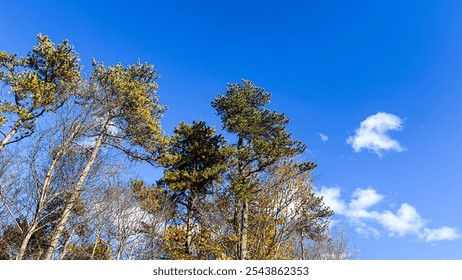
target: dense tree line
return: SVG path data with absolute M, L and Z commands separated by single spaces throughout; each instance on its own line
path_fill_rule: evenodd
M 312 185 L 312 171 L 317 164 L 299 159 L 306 147 L 286 130 L 289 120 L 285 115 L 269 110 L 270 94 L 248 80 L 228 84 L 225 94 L 220 95 L 211 103 L 229 140 L 202 121 L 179 124 L 170 137 L 161 129 L 161 119 L 166 107 L 158 103 L 157 73 L 152 65 L 144 64 L 106 66 L 93 60 L 93 71 L 84 76 L 75 49 L 66 40 L 56 46 L 48 37 L 38 34 L 38 44 L 24 57 L 0 51 L 0 259 L 344 259 L 354 257 L 343 232 L 332 235 L 328 229 L 333 213 L 314 192 Z M 134 179 L 125 171 L 130 162 L 145 162 L 164 170 L 163 177 L 153 184 Z

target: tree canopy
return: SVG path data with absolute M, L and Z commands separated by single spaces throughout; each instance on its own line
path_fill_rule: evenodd
M 0 259 L 267 259 L 350 258 L 349 247 L 344 235 L 331 236 L 329 232 L 330 219 L 333 213 L 314 192 L 312 182 L 315 163 L 304 159 L 305 144 L 293 138 L 287 127 L 289 120 L 286 115 L 269 109 L 271 94 L 248 80 L 228 84 L 225 94 L 219 94 L 211 103 L 221 121 L 222 134 L 202 120 L 178 124 L 170 137 L 162 130 L 161 121 L 167 107 L 159 103 L 157 71 L 152 64 L 137 62 L 131 65 L 106 66 L 94 59 L 90 73 L 83 73 L 73 46 L 66 40 L 56 46 L 47 36 L 39 34 L 37 44 L 25 58 L 0 51 Z M 155 182 L 144 182 L 127 171 L 135 161 L 163 171 L 163 176 Z
M 5 88 L 10 91 L 0 99 L 0 125 L 3 126 L 1 133 L 3 137 L 0 144 L 0 151 L 6 145 L 26 137 L 33 133 L 36 121 L 44 112 L 57 110 L 70 95 L 74 93 L 79 84 L 81 78 L 80 73 L 79 59 L 72 46 L 65 40 L 56 46 L 48 37 L 38 34 L 38 43 L 26 57 L 17 58 L 17 54 L 9 54 L 5 52 L 0 52 L 0 76 L 1 88 Z

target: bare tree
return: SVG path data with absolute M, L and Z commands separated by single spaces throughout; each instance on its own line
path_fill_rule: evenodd
M 72 176 L 76 176 L 81 171 L 82 161 L 86 152 L 79 143 L 79 139 L 83 136 L 84 131 L 88 129 L 88 125 L 85 121 L 88 116 L 85 111 L 76 110 L 72 101 L 68 101 L 59 111 L 55 117 L 46 128 L 42 129 L 39 135 L 34 142 L 33 149 L 29 158 L 31 173 L 30 179 L 33 190 L 31 198 L 34 202 L 33 208 L 30 209 L 33 212 L 26 235 L 24 237 L 20 250 L 16 258 L 22 259 L 26 250 L 31 237 L 40 228 L 39 226 L 48 216 L 44 215 L 44 211 L 50 203 L 54 203 L 61 198 L 61 204 L 64 203 L 63 197 L 68 196 L 67 192 L 73 180 Z
M 250 209 L 250 218 L 251 238 L 249 254 L 252 259 L 294 259 L 292 239 L 300 232 L 312 240 L 320 240 L 325 238 L 325 231 L 329 224 L 332 211 L 322 203 L 322 199 L 316 196 L 312 186 L 311 171 L 314 166 L 310 163 L 299 163 L 289 160 L 283 160 L 270 168 L 261 179 L 261 189 L 254 194 L 254 199 Z
M 341 226 L 335 225 L 326 233 L 328 237 L 318 240 L 309 240 L 301 234 L 299 239 L 295 242 L 299 242 L 298 250 L 300 259 L 321 260 L 351 260 L 359 258 L 358 251 L 351 242 L 345 229 Z

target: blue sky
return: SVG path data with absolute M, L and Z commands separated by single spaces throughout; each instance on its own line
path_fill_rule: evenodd
M 272 93 L 272 109 L 286 113 L 291 120 L 289 130 L 309 147 L 303 157 L 318 163 L 314 182 L 318 190 L 337 213 L 333 219 L 346 227 L 362 259 L 462 259 L 462 171 L 462 112 L 462 22 L 460 1 L 158 1 L 46 1 L 3 1 L 0 21 L 0 49 L 24 55 L 36 42 L 36 33 L 48 34 L 55 43 L 67 38 L 80 54 L 85 71 L 89 71 L 92 56 L 108 65 L 116 63 L 131 64 L 139 60 L 154 64 L 161 77 L 158 81 L 160 101 L 169 107 L 163 121 L 163 128 L 170 133 L 179 122 L 203 119 L 211 125 L 221 126 L 209 103 L 219 94 L 225 92 L 226 83 L 248 79 Z M 143 167 L 141 176 L 153 181 L 159 173 Z

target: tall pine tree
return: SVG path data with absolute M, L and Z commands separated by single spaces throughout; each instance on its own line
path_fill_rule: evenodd
M 233 168 L 230 174 L 230 189 L 234 195 L 235 212 L 233 221 L 237 239 L 236 248 L 236 258 L 244 260 L 248 258 L 249 203 L 255 192 L 259 192 L 259 176 L 271 166 L 284 158 L 290 158 L 300 154 L 306 149 L 300 141 L 292 139 L 291 134 L 285 129 L 289 121 L 284 114 L 280 114 L 270 110 L 264 106 L 270 103 L 270 94 L 260 87 L 247 80 L 243 80 L 242 84 L 229 84 L 226 93 L 217 97 L 212 103 L 212 107 L 216 109 L 217 113 L 221 118 L 223 129 L 237 136 L 237 140 L 234 145 Z
M 171 192 L 172 197 L 178 208 L 175 228 L 170 228 L 167 232 L 176 232 L 175 240 L 171 240 L 167 234 L 165 242 L 176 252 L 167 252 L 176 258 L 202 258 L 199 247 L 194 245 L 194 240 L 205 228 L 200 227 L 201 215 L 207 214 L 206 209 L 199 209 L 202 201 L 210 193 L 214 182 L 218 181 L 226 168 L 228 157 L 226 143 L 222 136 L 215 134 L 215 129 L 206 125 L 203 120 L 190 125 L 182 122 L 174 131 L 175 134 L 171 137 L 167 151 L 159 157 L 159 163 L 165 167 L 164 175 L 160 182 L 165 187 Z M 182 232 L 180 240 L 177 239 Z

